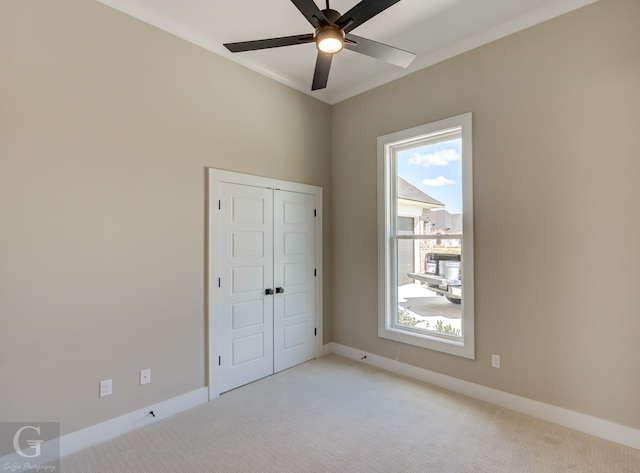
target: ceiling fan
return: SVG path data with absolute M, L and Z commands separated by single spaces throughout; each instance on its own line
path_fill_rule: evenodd
M 345 48 L 404 68 L 408 67 L 416 55 L 400 49 L 351 34 L 349 32 L 401 0 L 362 0 L 346 13 L 342 15 L 329 7 L 329 0 L 326 0 L 326 9 L 320 10 L 313 0 L 291 0 L 315 29 L 314 33 L 299 35 L 223 44 L 227 49 L 233 53 L 294 45 L 315 42 L 318 51 L 311 91 L 326 88 L 333 55 Z

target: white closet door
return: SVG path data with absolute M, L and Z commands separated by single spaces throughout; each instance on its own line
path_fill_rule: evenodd
M 217 371 L 219 392 L 225 392 L 273 373 L 273 295 L 265 294 L 265 289 L 274 287 L 273 282 L 273 191 L 269 189 L 221 182 L 220 190 L 218 227 L 215 232 L 219 235 L 220 246 L 216 248 L 219 278 L 214 305 L 213 327 L 214 344 L 218 354 L 218 367 Z
M 274 373 L 309 360 L 315 357 L 316 286 L 314 273 L 316 266 L 315 256 L 316 252 L 316 225 L 314 216 L 315 196 L 309 194 L 278 190 L 274 192 L 274 283 L 275 287 L 274 304 Z
M 209 395 L 212 399 L 225 392 L 311 359 L 321 354 L 322 302 L 322 244 L 322 189 L 317 187 L 220 170 L 210 169 L 209 174 L 209 260 L 208 271 L 209 345 Z

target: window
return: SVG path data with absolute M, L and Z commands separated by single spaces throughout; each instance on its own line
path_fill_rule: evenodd
M 379 274 L 379 336 L 397 341 L 474 359 L 473 226 L 472 172 L 472 114 L 462 115 L 384 136 L 378 137 Z

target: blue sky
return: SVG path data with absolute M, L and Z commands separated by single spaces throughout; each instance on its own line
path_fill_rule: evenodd
M 398 175 L 427 194 L 445 204 L 445 209 L 453 214 L 462 212 L 462 179 L 461 156 L 461 139 L 457 139 L 439 143 L 420 146 L 398 152 Z

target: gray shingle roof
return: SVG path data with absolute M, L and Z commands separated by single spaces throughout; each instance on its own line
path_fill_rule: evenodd
M 444 206 L 443 203 L 438 201 L 420 190 L 402 178 L 398 176 L 397 197 L 403 199 L 410 200 L 423 203 L 440 206 Z

